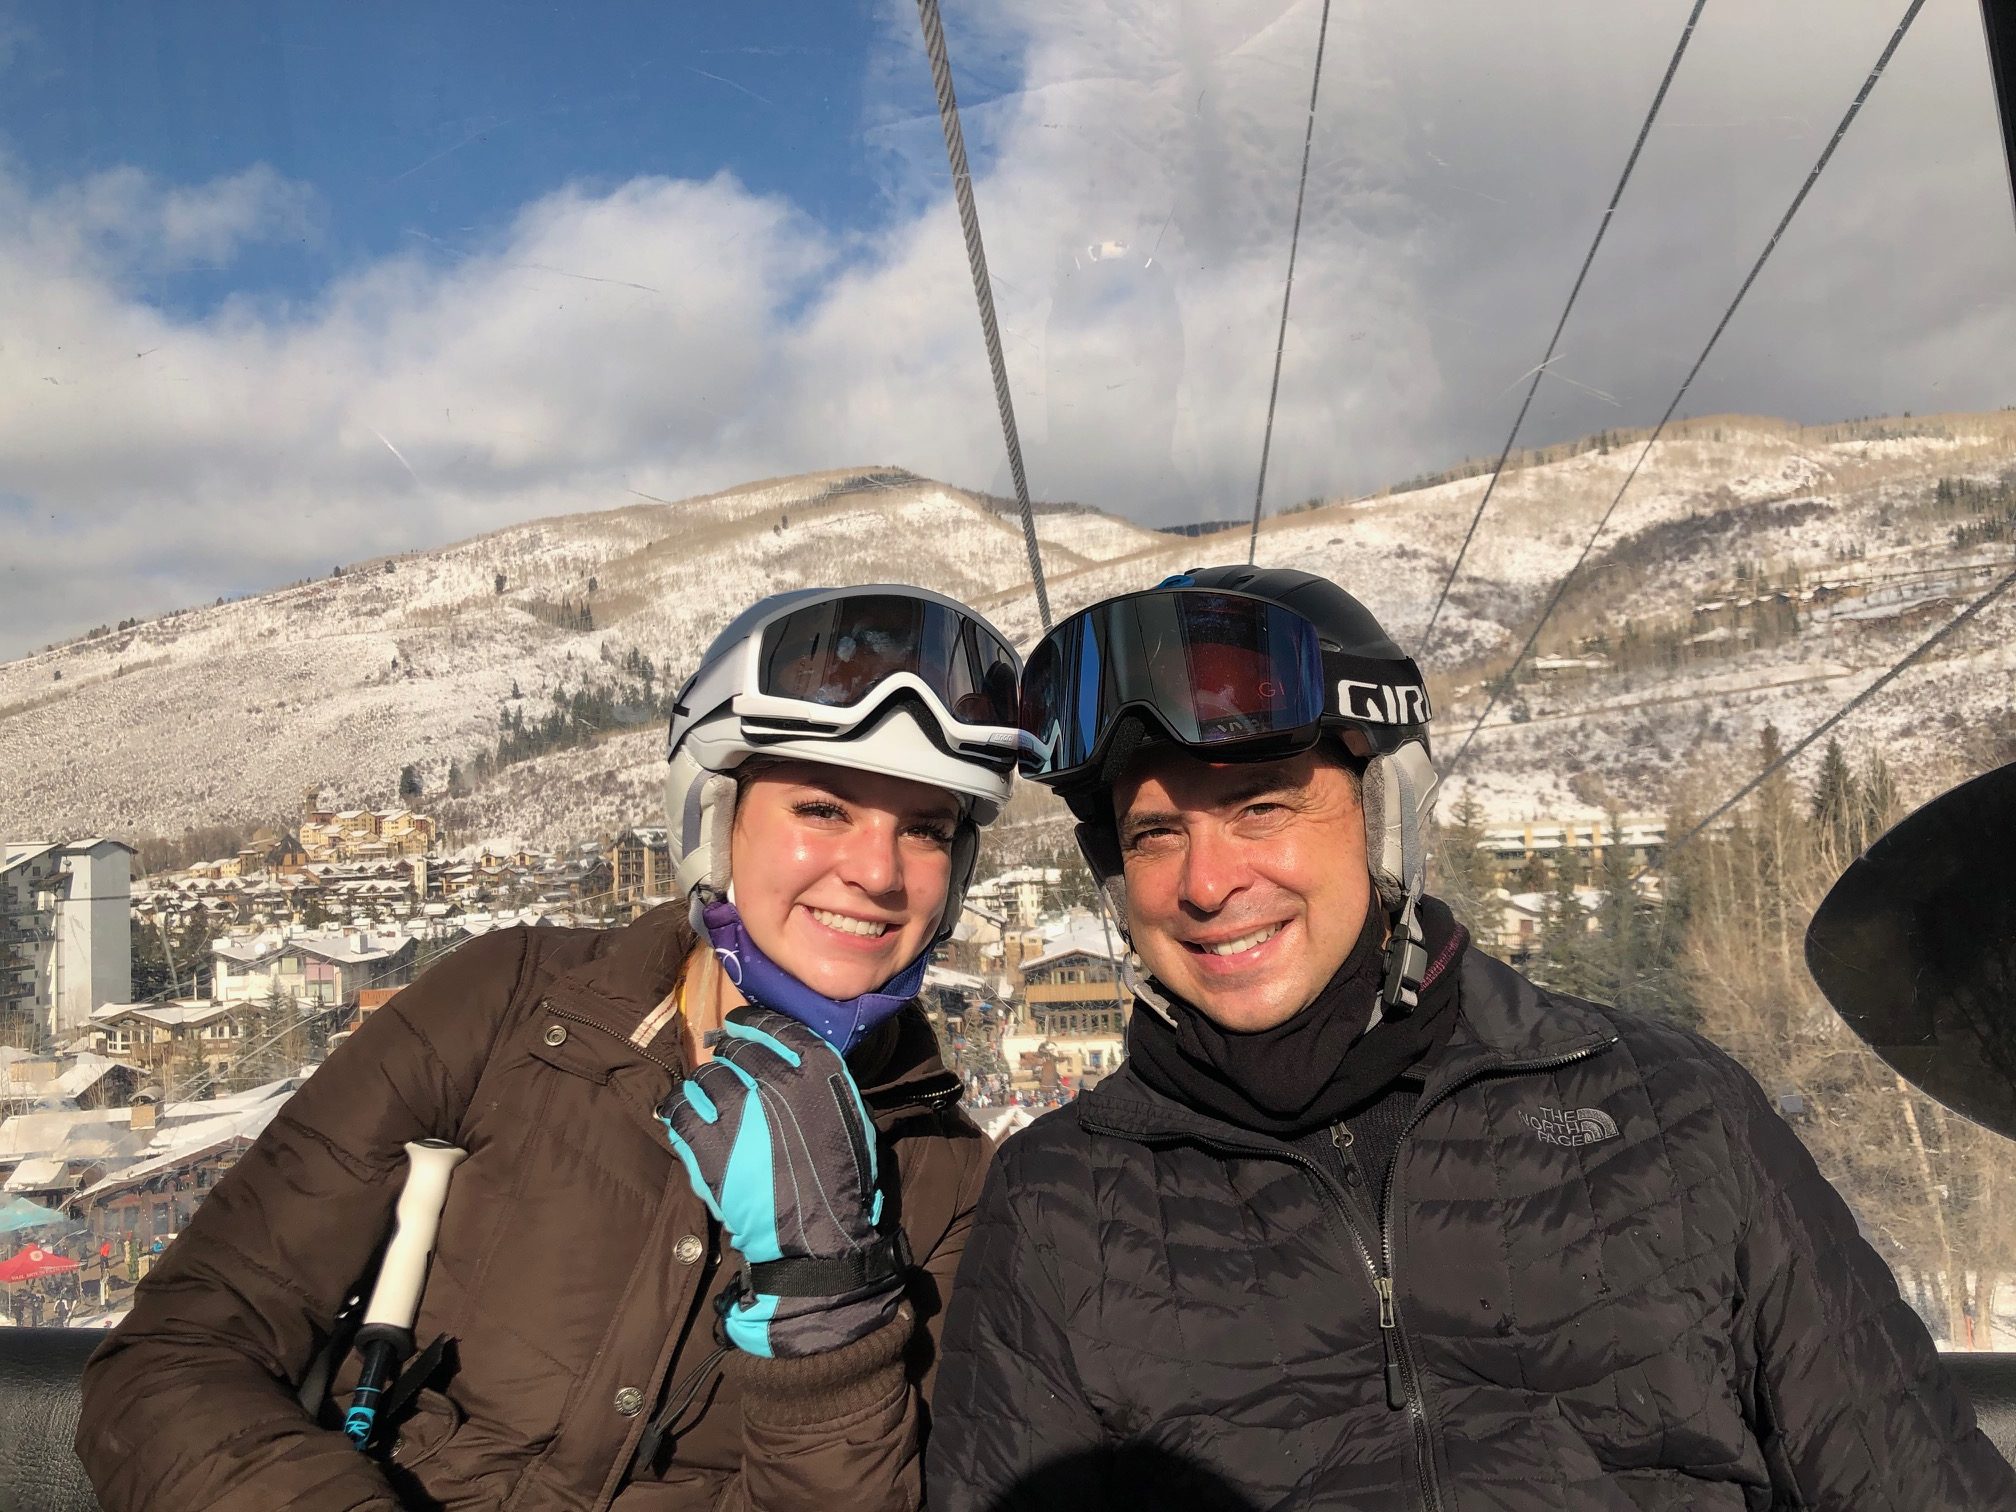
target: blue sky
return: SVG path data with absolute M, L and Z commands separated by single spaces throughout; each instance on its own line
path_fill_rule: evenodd
M 912 0 L 740 7 L 650 4 L 0 3 L 0 466 L 12 554 L 0 558 L 0 657 L 98 623 L 327 572 L 330 562 L 445 544 L 512 521 L 828 467 L 894 463 L 965 486 L 1006 490 L 1001 443 Z M 1320 0 L 945 0 L 1031 488 L 1155 522 L 1225 518 L 1251 508 Z M 1334 6 L 1267 492 L 1273 503 L 1365 491 L 1497 449 L 1691 0 L 1418 0 L 1407 7 Z M 2012 217 L 1977 13 L 1961 2 L 1928 8 L 1690 397 L 1687 412 L 1745 411 L 1805 421 L 2016 403 L 2016 303 L 2007 296 Z M 1782 0 L 1710 6 L 1522 438 L 1537 444 L 1654 420 L 1897 20 L 1895 0 Z
M 888 209 L 867 142 L 864 94 L 876 25 L 866 5 L 798 0 L 761 8 L 633 3 L 584 8 L 522 3 L 365 4 L 284 3 L 76 4 L 16 6 L 6 18 L 13 51 L 0 95 L 0 132 L 30 184 L 41 190 L 122 164 L 191 185 L 263 163 L 316 192 L 316 239 L 257 247 L 228 266 L 162 272 L 152 296 L 174 311 L 201 312 L 229 293 L 308 296 L 339 269 L 421 243 L 445 256 L 493 237 L 521 205 L 571 182 L 615 184 L 644 174 L 701 179 L 727 169 L 755 192 L 782 194 L 832 228 L 862 230 Z M 919 107 L 930 104 L 921 58 L 914 83 Z

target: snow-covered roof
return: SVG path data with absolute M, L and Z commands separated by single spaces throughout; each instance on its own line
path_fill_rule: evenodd
M 32 843 L 9 846 L 0 862 L 0 873 L 26 864 L 57 849 L 52 843 Z
M 205 999 L 185 999 L 167 1003 L 107 1004 L 93 1010 L 91 1017 L 95 1021 L 108 1022 L 127 1015 L 167 1028 L 184 1027 L 209 1021 L 232 1010 L 236 1005 Z
M 380 940 L 367 933 L 346 931 L 335 933 L 295 933 L 284 936 L 265 934 L 245 940 L 221 939 L 212 942 L 213 954 L 240 965 L 254 965 L 281 955 L 299 953 L 340 964 L 358 964 L 386 959 L 407 947 L 410 941 L 396 937 Z
M 53 1189 L 67 1185 L 66 1176 L 68 1161 L 55 1157 L 31 1157 L 22 1161 L 0 1190 L 18 1193 Z
M 1110 942 L 1113 938 L 1099 920 L 1073 914 L 1053 933 L 1046 929 L 1049 942 L 1040 954 L 1025 958 L 1021 964 L 1024 971 L 1043 966 L 1073 954 L 1084 954 L 1109 962 L 1115 961 L 1117 946 Z
M 109 1125 L 124 1125 L 131 1119 L 128 1109 L 42 1110 L 16 1114 L 0 1121 L 0 1162 L 16 1161 L 56 1151 L 76 1134 L 92 1134 Z
M 460 915 L 455 921 L 464 933 L 473 936 L 522 925 L 534 927 L 553 927 L 558 921 L 545 910 L 535 905 L 518 910 L 495 913 L 483 912 Z
M 925 986 L 975 993 L 987 991 L 985 980 L 981 977 L 933 964 L 926 967 L 924 981 Z
M 1023 1105 L 1001 1109 L 988 1115 L 980 1124 L 982 1133 L 989 1139 L 998 1143 L 1034 1122 L 1038 1114 L 1033 1110 Z
M 1000 872 L 975 884 L 976 888 L 984 890 L 1030 884 L 1048 886 L 1058 885 L 1061 881 L 1062 873 L 1060 868 L 1032 866 L 1018 866 Z
M 95 1085 L 113 1070 L 123 1067 L 133 1069 L 125 1063 L 85 1051 L 76 1055 L 73 1063 L 55 1079 L 51 1089 L 51 1095 L 67 1098 L 76 1098 Z
M 0 1123 L 0 1163 L 18 1161 L 37 1156 L 60 1157 L 68 1161 L 117 1159 L 134 1152 L 142 1141 L 130 1128 L 130 1110 L 123 1108 L 80 1110 L 47 1110 L 15 1115 Z
M 148 1156 L 108 1176 L 76 1195 L 73 1202 L 141 1182 L 158 1173 L 240 1141 L 249 1143 L 263 1131 L 284 1104 L 285 1099 L 274 1099 L 246 1111 L 191 1123 L 158 1133 L 150 1143 Z
M 207 1100 L 186 1100 L 169 1103 L 161 1108 L 158 1115 L 162 1124 L 170 1124 L 186 1119 L 202 1119 L 236 1114 L 260 1107 L 277 1100 L 283 1101 L 297 1089 L 302 1077 L 288 1076 L 236 1093 Z

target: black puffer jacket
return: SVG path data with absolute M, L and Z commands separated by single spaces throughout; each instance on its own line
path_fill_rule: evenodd
M 1758 1512 L 2005 1512 L 2016 1507 L 2016 1480 L 1946 1380 L 1929 1339 L 1842 1203 L 1744 1070 L 1699 1037 L 1541 992 L 1505 965 L 1471 951 L 1462 967 L 1460 1020 L 1397 1153 L 1385 1234 L 1363 1232 L 1325 1170 L 1286 1145 L 1192 1113 L 1122 1072 L 1005 1144 L 991 1173 L 948 1315 L 928 1477 L 934 1512 L 1080 1506 L 1462 1512 Z M 1391 1277 L 1391 1327 L 1381 1327 L 1381 1288 Z

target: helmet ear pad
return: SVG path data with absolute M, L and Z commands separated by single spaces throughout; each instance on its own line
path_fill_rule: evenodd
M 1086 821 L 1075 826 L 1075 837 L 1082 856 L 1109 902 L 1122 937 L 1131 946 L 1127 908 L 1127 895 L 1123 861 L 1119 847 L 1117 831 L 1111 822 Z
M 1398 910 L 1408 893 L 1419 893 L 1425 882 L 1426 832 L 1440 778 L 1423 742 L 1410 739 L 1396 751 L 1371 757 L 1362 774 L 1361 791 L 1366 830 L 1367 863 L 1382 902 L 1389 911 Z
M 669 846 L 675 870 L 675 886 L 680 894 L 689 894 L 703 885 L 718 895 L 726 892 L 729 874 L 729 843 L 734 819 L 736 786 L 734 776 L 702 765 L 688 748 L 682 747 L 670 760 L 665 786 L 665 806 Z
M 973 879 L 979 852 L 979 828 L 971 818 L 961 818 L 957 826 L 952 844 L 947 894 L 933 946 L 950 938 L 960 919 L 967 891 Z

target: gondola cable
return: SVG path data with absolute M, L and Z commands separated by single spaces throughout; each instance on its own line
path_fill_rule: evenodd
M 1531 380 L 1485 489 L 1431 609 L 1416 650 L 1416 658 L 1426 658 L 1439 615 L 1504 470 L 1539 387 L 1555 357 L 1560 339 L 1664 102 L 1705 7 L 1706 0 L 1695 0 L 1646 116 L 1576 276 L 1540 364 L 1532 371 Z
M 1046 631 L 1051 627 L 1051 615 L 1025 470 L 969 170 L 938 0 L 918 0 L 919 13 L 931 68 L 955 194 L 1013 484 L 1019 509 L 1033 587 L 1042 628 Z
M 1445 774 L 1457 771 L 1477 734 L 1535 644 L 1572 583 L 1694 381 L 1876 85 L 1926 1 L 1911 0 L 1903 16 L 1782 218 L 1777 224 L 1644 446 L 1573 564 L 1557 583 L 1511 665 L 1494 681 L 1485 706 L 1471 726 Z
M 1272 374 L 1249 543 L 1248 566 L 1255 562 L 1258 531 L 1263 511 L 1264 494 L 1292 294 L 1293 279 L 1304 206 L 1331 0 L 1323 0 L 1319 26 L 1303 149 Z
M 2016 584 L 2016 569 L 2009 571 L 1953 617 L 1949 622 L 1905 655 L 1745 783 L 1737 791 L 1676 838 L 1668 840 L 1662 849 L 1662 861 L 1699 836 L 1766 782 L 1939 645 L 1977 618 L 1987 607 Z M 1632 881 L 1650 869 L 1642 867 Z

